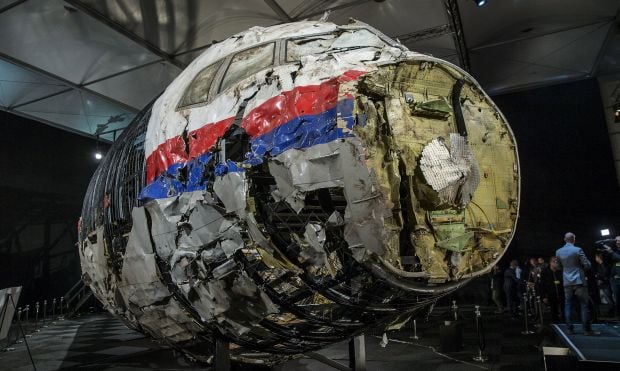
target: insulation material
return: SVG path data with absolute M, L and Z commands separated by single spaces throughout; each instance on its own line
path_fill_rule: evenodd
M 466 142 L 465 138 L 455 133 L 450 133 L 450 149 L 443 138 L 437 138 L 432 141 L 423 149 L 420 164 L 421 170 L 427 182 L 434 190 L 438 192 L 441 200 L 446 203 L 453 205 L 464 206 L 468 204 L 479 182 L 479 170 L 475 159 Z

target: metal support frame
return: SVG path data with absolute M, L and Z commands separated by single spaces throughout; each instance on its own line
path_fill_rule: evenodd
M 17 0 L 13 2 L 12 2 L 1 8 L 0 9 L 0 14 L 1 14 L 21 4 L 27 1 L 25 0 Z
M 308 14 L 299 14 L 292 19 L 295 21 L 303 19 L 310 18 L 320 15 L 324 14 L 326 12 L 341 10 L 347 8 L 365 3 L 372 0 L 356 0 L 358 1 L 353 1 L 339 5 L 327 8 L 320 11 L 316 11 Z
M 277 14 L 279 18 L 285 22 L 294 22 L 293 18 L 288 15 L 284 9 L 274 0 L 264 0 L 265 3 Z
M 48 120 L 31 115 L 22 111 L 12 109 L 8 107 L 0 106 L 0 110 L 31 120 L 43 123 L 49 126 L 53 127 L 70 132 L 77 135 L 92 139 L 96 139 L 96 136 L 83 131 L 71 128 Z M 112 143 L 107 139 L 101 137 L 100 141 L 108 143 Z
M 146 63 L 124 70 L 115 73 L 80 84 L 76 85 L 81 88 L 85 88 L 88 86 L 126 74 L 155 64 L 163 62 L 162 58 L 157 60 Z M 8 107 L 11 109 L 15 109 L 59 95 L 66 93 L 75 89 L 76 88 L 71 87 L 63 90 L 40 97 Z M 137 108 L 132 108 L 133 113 L 137 112 Z
M 547 36 L 574 30 L 591 26 L 604 23 L 610 22 L 616 17 L 606 17 L 595 21 L 584 23 L 579 25 L 560 28 L 546 32 L 535 34 L 529 34 L 525 36 L 509 39 L 491 43 L 481 45 L 469 48 L 469 51 L 476 51 L 495 47 L 514 43 Z
M 445 24 L 436 26 L 399 35 L 392 38 L 397 39 L 403 43 L 408 42 L 415 42 L 434 38 L 454 33 L 450 25 L 451 24 Z
M 75 90 L 96 96 L 100 98 L 120 106 L 126 110 L 135 113 L 139 112 L 137 109 L 124 103 L 89 89 L 79 84 L 74 83 L 62 77 L 44 70 L 8 55 L 0 51 L 0 58 L 26 70 L 46 77 L 57 81 Z M 6 107 L 9 109 L 13 109 L 13 107 Z
M 457 0 L 444 0 L 444 6 L 446 10 L 452 31 L 454 42 L 461 67 L 466 71 L 470 71 L 470 61 L 466 42 L 458 5 Z
M 331 359 L 319 353 L 313 352 L 306 352 L 305 355 L 331 367 L 341 371 L 366 371 L 366 365 L 365 338 L 364 333 L 356 336 L 351 337 L 348 343 L 349 357 L 349 362 L 348 366 L 346 365 Z
M 220 336 L 216 335 L 215 337 L 214 352 L 214 371 L 230 371 L 231 367 L 230 358 L 230 354 L 229 345 L 228 341 L 224 339 Z
M 145 39 L 128 30 L 118 23 L 108 18 L 97 10 L 88 6 L 77 0 L 63 0 L 68 4 L 83 13 L 111 28 L 127 38 L 138 44 L 164 60 L 168 63 L 182 69 L 186 68 L 186 64 L 174 58 L 173 55 L 164 51 L 157 46 Z
M 365 371 L 366 369 L 365 338 L 363 334 L 352 337 L 349 341 L 349 364 L 350 368 L 354 371 Z
M 616 13 L 615 17 L 610 21 L 610 25 L 608 31 L 594 62 L 590 71 L 589 76 L 596 76 L 599 70 L 600 65 L 607 50 L 610 42 L 614 35 L 617 30 L 617 26 L 620 21 L 620 7 Z

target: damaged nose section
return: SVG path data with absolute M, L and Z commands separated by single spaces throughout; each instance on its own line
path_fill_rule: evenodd
M 383 222 L 385 255 L 374 256 L 372 269 L 393 284 L 407 290 L 440 292 L 451 289 L 457 284 L 486 271 L 503 253 L 514 231 L 517 216 L 519 184 L 518 162 L 514 138 L 503 116 L 475 82 L 463 72 L 446 63 L 428 60 L 412 60 L 380 67 L 360 80 L 356 102 L 356 117 L 363 119 L 364 125 L 355 126 L 354 130 L 364 143 L 367 163 L 386 199 Z
M 401 320 L 472 278 L 485 272 L 502 256 L 515 230 L 519 195 L 519 168 L 514 138 L 503 116 L 474 80 L 452 65 L 416 54 L 417 58 L 366 69 L 342 79 L 327 80 L 334 107 L 312 117 L 306 115 L 260 137 L 246 134 L 233 137 L 244 114 L 245 105 L 231 121 L 232 127 L 210 154 L 191 160 L 173 174 L 163 174 L 177 192 L 157 192 L 163 197 L 136 201 L 143 188 L 139 176 L 127 177 L 138 163 L 144 162 L 143 134 L 150 110 L 145 112 L 118 142 L 91 182 L 84 210 L 80 241 L 81 264 L 95 294 L 109 310 L 121 316 L 131 325 L 159 339 L 166 339 L 202 361 L 211 360 L 208 349 L 217 334 L 231 341 L 233 357 L 244 362 L 273 363 L 286 357 L 339 341 L 382 321 Z M 279 94 L 283 107 L 294 107 L 293 99 L 312 103 L 318 95 L 310 87 L 295 94 Z M 253 96 L 247 98 L 248 107 L 256 106 Z

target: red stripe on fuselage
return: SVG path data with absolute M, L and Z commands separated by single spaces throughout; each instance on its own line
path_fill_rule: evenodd
M 362 75 L 367 72 L 351 70 L 338 77 L 331 78 L 317 85 L 298 86 L 289 91 L 285 91 L 269 99 L 253 109 L 246 115 L 242 122 L 242 126 L 246 131 L 250 137 L 262 135 L 300 116 L 318 114 L 337 106 L 339 89 L 341 83 L 358 79 Z
M 244 118 L 241 125 L 251 138 L 262 135 L 282 125 L 299 116 L 318 114 L 337 106 L 340 83 L 356 80 L 367 72 L 354 70 L 350 70 L 340 76 L 329 79 L 317 85 L 298 86 L 289 91 L 284 91 L 253 108 Z M 217 122 L 206 124 L 198 129 L 188 133 L 189 148 L 187 148 L 181 136 L 170 138 L 156 148 L 148 157 L 146 161 L 146 184 L 151 183 L 156 177 L 174 163 L 185 162 L 210 150 L 233 123 L 234 117 L 230 117 Z
M 231 117 L 212 124 L 206 125 L 189 133 L 189 157 L 194 158 L 210 150 L 215 144 L 226 132 L 230 127 L 234 121 L 234 117 Z
M 165 142 L 159 145 L 148 157 L 146 161 L 146 170 L 147 168 L 146 180 L 147 184 L 151 183 L 157 175 L 166 170 L 171 164 L 178 162 L 184 162 L 188 160 L 185 142 L 181 136 L 177 136 L 169 139 Z

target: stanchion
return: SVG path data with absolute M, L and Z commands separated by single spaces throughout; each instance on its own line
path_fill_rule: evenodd
M 56 302 L 56 298 L 53 298 L 52 305 L 52 320 L 55 320 L 56 319 L 55 314 Z
M 34 332 L 38 332 L 40 331 L 38 327 L 39 308 L 39 302 L 37 301 L 35 305 L 35 323 Z
M 479 305 L 475 305 L 475 320 L 478 339 L 478 354 L 472 358 L 474 361 L 483 363 L 488 361 L 488 357 L 484 356 L 482 352 L 485 350 L 486 344 L 481 316 L 480 307 Z
M 26 332 L 28 332 L 29 328 L 29 305 L 26 305 L 25 308 L 26 312 L 25 319 L 27 327 Z M 25 337 L 30 337 L 33 335 L 29 334 L 26 334 Z
M 18 307 L 17 314 L 18 324 L 21 323 L 22 311 L 22 306 Z M 19 339 L 19 332 L 18 335 L 18 341 L 17 339 L 16 343 L 23 343 L 24 340 L 23 339 Z
M 48 327 L 48 325 L 46 321 L 47 319 L 47 301 L 46 298 L 43 302 L 43 326 L 44 328 Z
M 540 329 L 542 329 L 544 325 L 544 319 L 543 312 L 544 314 L 544 309 L 541 298 L 542 297 L 538 296 L 536 297 L 536 301 L 538 309 L 539 319 L 538 317 L 539 322 L 538 324 Z
M 216 334 L 214 348 L 214 371 L 230 371 L 231 369 L 229 342 L 224 339 L 220 336 Z
M 417 323 L 415 318 L 413 321 L 413 336 L 410 337 L 411 339 L 418 340 L 420 339 L 417 334 Z
M 365 338 L 363 334 L 352 337 L 349 341 L 349 368 L 353 371 L 366 371 L 366 363 L 365 342 Z
M 527 292 L 523 294 L 524 300 L 524 313 L 523 315 L 525 323 L 525 330 L 521 332 L 522 334 L 527 335 L 533 334 L 534 332 L 529 330 L 528 321 L 528 294 Z
M 60 299 L 60 309 L 59 320 L 63 320 L 64 319 L 63 314 L 63 310 L 64 296 L 61 296 Z
M 453 300 L 452 303 L 452 307 L 451 307 L 453 312 L 454 320 L 454 321 L 458 321 L 458 307 L 456 303 L 456 300 Z

